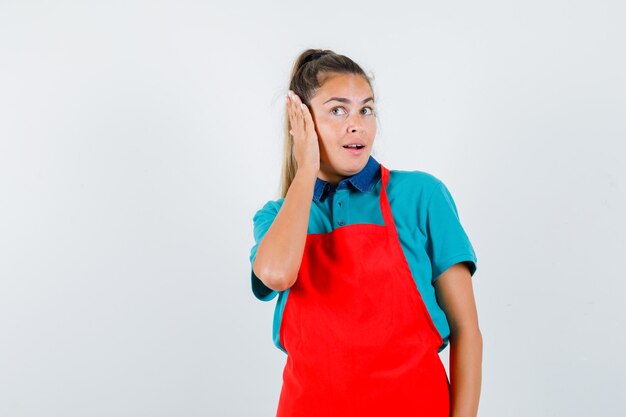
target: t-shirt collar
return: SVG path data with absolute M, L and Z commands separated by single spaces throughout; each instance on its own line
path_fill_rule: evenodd
M 368 161 L 362 170 L 356 174 L 341 180 L 336 186 L 318 177 L 315 184 L 313 199 L 315 201 L 323 201 L 332 190 L 347 188 L 350 185 L 362 192 L 369 192 L 376 184 L 380 176 L 380 164 L 374 157 L 370 155 Z

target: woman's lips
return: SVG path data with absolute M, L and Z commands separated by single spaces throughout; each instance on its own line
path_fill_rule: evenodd
M 365 146 L 364 146 L 360 148 L 350 147 L 344 147 L 344 149 L 348 151 L 350 154 L 355 155 L 361 155 L 365 150 Z

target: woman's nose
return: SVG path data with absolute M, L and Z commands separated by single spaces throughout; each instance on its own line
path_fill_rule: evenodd
M 355 132 L 361 131 L 363 129 L 363 125 L 359 113 L 351 115 L 348 119 L 348 131 L 352 133 Z

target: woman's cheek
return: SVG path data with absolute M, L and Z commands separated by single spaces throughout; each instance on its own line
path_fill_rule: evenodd
M 375 131 L 377 126 L 377 124 L 376 119 L 368 119 L 365 123 L 365 124 L 368 128 L 368 130 L 373 131 Z
M 321 119 L 322 119 L 323 123 L 330 125 L 337 125 L 343 123 L 345 120 L 345 116 L 340 115 L 336 115 L 324 114 Z

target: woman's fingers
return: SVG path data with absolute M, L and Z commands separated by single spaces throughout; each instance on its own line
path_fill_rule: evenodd
M 302 104 L 303 110 L 303 116 L 304 120 L 305 130 L 310 130 L 314 131 L 314 122 L 311 114 L 307 105 L 306 104 Z
M 291 128 L 290 133 L 293 137 L 295 133 L 294 130 L 296 126 L 296 118 L 294 114 L 294 108 L 293 101 L 290 94 L 288 94 L 287 97 L 286 109 L 287 109 L 289 120 L 289 124 Z
M 290 132 L 295 142 L 304 141 L 311 142 L 311 146 L 317 146 L 317 135 L 314 122 L 310 110 L 307 105 L 302 102 L 297 94 L 290 90 L 288 95 L 290 104 Z
M 290 133 L 293 139 L 293 150 L 298 168 L 304 167 L 315 171 L 319 170 L 319 146 L 314 122 L 309 109 L 291 89 L 288 95 L 288 107 L 290 127 Z
M 290 90 L 289 93 L 289 99 L 290 103 L 289 107 L 290 123 L 292 128 L 294 137 L 297 135 L 301 136 L 300 132 L 304 133 L 304 119 L 303 110 L 301 106 L 301 102 L 298 96 Z
M 302 115 L 303 128 L 305 132 L 305 137 L 308 139 L 316 139 L 315 125 L 311 114 L 310 110 L 306 104 L 300 102 L 300 111 Z
M 293 107 L 293 111 L 295 120 L 292 121 L 291 126 L 296 128 L 296 132 L 302 132 L 303 139 L 317 139 L 317 135 L 315 131 L 315 123 L 308 106 L 302 102 L 297 94 L 290 90 L 289 93 Z
M 295 93 L 291 92 L 294 109 L 294 113 L 299 122 L 301 122 L 303 118 L 303 114 L 301 105 L 301 101 L 299 97 Z

